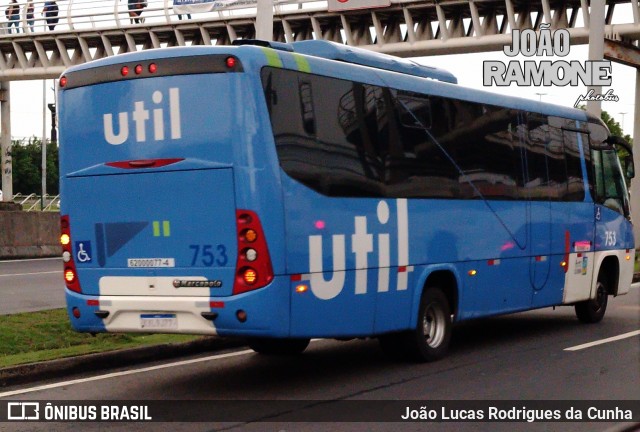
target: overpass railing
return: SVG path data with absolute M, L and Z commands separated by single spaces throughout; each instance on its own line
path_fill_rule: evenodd
M 173 9 L 173 0 L 69 0 L 57 1 L 39 0 L 28 2 L 23 0 L 17 4 L 20 14 L 11 16 L 5 12 L 11 5 L 0 8 L 0 35 L 9 35 L 52 32 L 72 32 L 78 30 L 110 28 L 117 27 L 153 25 L 178 23 L 182 20 L 220 20 L 245 17 L 255 20 L 256 12 L 256 0 L 239 0 L 231 3 L 227 0 L 218 1 L 219 7 L 209 12 L 194 13 L 190 15 L 179 14 Z M 295 11 L 316 11 L 327 10 L 327 1 L 307 0 L 274 0 L 274 14 Z M 57 12 L 48 8 L 52 2 L 57 6 Z M 139 2 L 145 6 L 141 10 L 133 7 Z M 33 9 L 26 8 L 29 3 Z M 134 14 L 139 11 L 140 15 Z

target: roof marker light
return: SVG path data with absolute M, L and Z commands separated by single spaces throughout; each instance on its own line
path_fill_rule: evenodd
M 59 83 L 60 87 L 64 88 L 67 84 L 67 80 L 66 76 L 62 76 L 59 81 Z
M 234 68 L 236 65 L 236 59 L 233 57 L 227 57 L 225 61 L 226 65 L 229 69 Z
M 139 64 L 135 66 L 134 70 L 136 75 L 138 75 L 142 73 L 143 71 L 144 70 L 142 65 Z
M 153 74 L 153 73 L 157 72 L 157 65 L 155 63 L 151 63 L 148 68 L 149 72 Z
M 123 66 L 120 71 L 122 76 L 125 77 L 129 74 L 129 70 L 128 66 Z

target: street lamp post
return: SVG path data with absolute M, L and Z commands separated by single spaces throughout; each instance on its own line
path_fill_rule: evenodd
M 624 112 L 622 112 L 618 113 L 622 116 L 621 128 L 624 135 L 624 116 L 628 113 Z

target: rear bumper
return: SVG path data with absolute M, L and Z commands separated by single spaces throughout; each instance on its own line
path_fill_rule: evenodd
M 290 302 L 289 288 L 290 284 L 288 276 L 275 277 L 273 282 L 264 288 L 234 296 L 222 297 L 148 296 L 93 296 L 80 294 L 66 290 L 67 308 L 73 329 L 80 332 L 121 332 L 203 334 L 207 335 L 288 337 L 290 330 L 289 318 Z M 161 314 L 165 316 L 175 316 L 177 322 L 170 328 L 155 329 L 143 328 L 141 317 L 145 314 Z M 243 323 L 237 316 L 241 310 L 246 314 L 246 319 Z M 214 320 L 202 316 L 205 315 L 218 314 Z M 73 312 L 74 307 L 80 312 L 80 317 L 76 318 Z M 108 315 L 102 318 L 98 315 L 104 316 L 107 311 Z

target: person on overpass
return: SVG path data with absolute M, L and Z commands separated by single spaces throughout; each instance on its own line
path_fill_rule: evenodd
M 11 0 L 10 4 L 5 11 L 5 15 L 8 22 L 8 33 L 12 33 L 11 27 L 14 26 L 16 27 L 16 33 L 19 33 L 20 7 L 16 0 Z
M 25 12 L 27 23 L 27 25 L 31 32 L 35 31 L 34 30 L 34 5 L 32 0 L 28 0 L 26 4 L 25 5 Z M 26 32 L 26 26 L 25 28 L 25 34 Z
M 49 0 L 44 3 L 42 14 L 46 19 L 47 24 L 49 28 L 52 32 L 55 28 L 55 27 L 59 20 L 58 16 L 59 10 L 57 3 L 53 0 Z
M 144 8 L 147 6 L 146 0 L 128 0 L 128 7 L 130 19 L 131 23 L 144 23 L 144 18 L 140 17 Z

